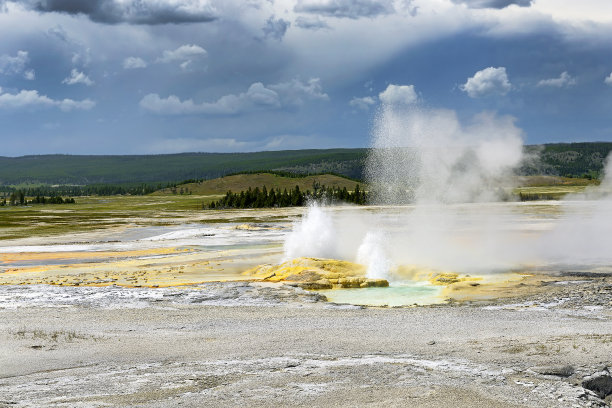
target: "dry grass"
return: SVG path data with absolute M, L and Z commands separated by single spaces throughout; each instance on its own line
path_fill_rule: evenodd
M 351 191 L 356 187 L 357 182 L 341 177 L 327 174 L 298 178 L 284 177 L 279 175 L 267 173 L 258 173 L 256 174 L 241 174 L 203 181 L 199 183 L 191 183 L 183 185 L 177 187 L 176 191 L 180 193 L 181 188 L 186 192 L 197 195 L 215 195 L 224 194 L 228 191 L 237 192 L 248 190 L 249 186 L 251 188 L 266 186 L 267 189 L 285 189 L 289 190 L 294 188 L 297 184 L 302 191 L 313 190 L 314 183 L 330 187 L 346 188 Z M 164 189 L 152 194 L 155 195 L 175 195 L 171 189 Z

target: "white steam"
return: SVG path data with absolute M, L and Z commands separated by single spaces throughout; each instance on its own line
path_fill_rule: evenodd
M 522 131 L 516 127 L 512 117 L 498 117 L 487 112 L 476 116 L 470 125 L 463 127 L 454 111 L 444 110 L 423 109 L 416 105 L 383 105 L 376 120 L 373 135 L 373 147 L 366 166 L 366 174 L 376 201 L 381 204 L 478 202 L 495 200 L 500 195 L 499 186 L 510 187 L 513 168 L 520 164 L 522 157 Z
M 305 256 L 344 259 L 367 265 L 367 277 L 395 279 L 394 273 L 399 265 L 410 265 L 469 274 L 512 270 L 526 266 L 554 268 L 576 267 L 589 268 L 595 265 L 612 265 L 612 155 L 607 160 L 604 179 L 599 188 L 579 196 L 574 195 L 561 202 L 528 203 L 500 202 L 511 190 L 515 178 L 512 172 L 522 161 L 522 132 L 510 117 L 501 117 L 488 113 L 477 115 L 468 125 L 461 123 L 455 112 L 447 110 L 424 109 L 413 104 L 403 103 L 381 107 L 373 132 L 373 146 L 366 166 L 369 192 L 381 206 L 368 208 L 346 208 L 341 211 L 312 205 L 301 220 L 296 222 L 285 244 L 285 259 Z
M 311 203 L 307 212 L 301 220 L 294 222 L 293 230 L 284 243 L 285 261 L 299 257 L 307 257 L 332 258 L 336 257 L 337 238 L 332 217 L 324 211 L 322 207 L 316 203 Z
M 357 262 L 367 266 L 367 277 L 373 279 L 388 279 L 392 265 L 385 248 L 386 244 L 386 240 L 382 231 L 370 231 L 366 233 L 363 241 L 359 247 L 357 253 Z

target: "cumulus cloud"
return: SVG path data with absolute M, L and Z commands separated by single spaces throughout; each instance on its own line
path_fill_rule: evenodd
M 89 99 L 85 99 L 80 101 L 76 101 L 71 99 L 55 100 L 45 95 L 41 95 L 35 90 L 22 90 L 17 94 L 5 93 L 0 87 L 0 109 L 40 108 L 51 107 L 56 107 L 66 112 L 74 110 L 90 110 L 95 106 L 95 102 Z
M 71 61 L 74 65 L 80 65 L 84 67 L 86 67 L 90 65 L 92 59 L 91 54 L 91 52 L 89 48 L 85 48 L 80 52 L 74 52 Z
M 264 33 L 265 37 L 269 37 L 273 38 L 277 40 L 281 40 L 283 38 L 291 23 L 281 18 L 276 19 L 272 15 L 266 22 L 262 29 Z
M 26 66 L 29 61 L 29 55 L 27 51 L 19 50 L 15 56 L 7 55 L 9 54 L 0 55 L 0 74 L 15 75 L 23 75 L 25 79 L 32 80 L 36 77 L 33 69 L 26 69 Z
M 305 83 L 298 79 L 294 79 L 290 81 L 271 85 L 268 87 L 275 91 L 280 95 L 283 105 L 288 106 L 288 105 L 299 106 L 303 105 L 306 100 L 328 100 L 329 96 L 323 92 L 322 86 L 319 78 L 312 78 Z
M 609 76 L 605 78 L 604 83 L 608 85 L 612 86 L 612 74 L 611 72 Z
M 498 94 L 503 95 L 507 94 L 512 88 L 512 86 L 508 78 L 505 67 L 489 67 L 475 73 L 473 77 L 467 79 L 466 83 L 461 86 L 461 90 L 467 93 L 470 97 L 475 98 Z
M 375 99 L 372 97 L 369 96 L 365 97 L 353 97 L 349 103 L 350 106 L 363 110 L 367 111 L 372 106 L 376 103 Z
M 418 98 L 413 85 L 396 85 L 390 84 L 385 90 L 379 94 L 379 98 L 384 104 L 391 105 L 402 105 L 411 104 L 417 102 Z
M 108 24 L 116 24 L 121 23 L 155 25 L 160 24 L 173 24 L 203 22 L 208 22 L 218 19 L 217 13 L 209 0 L 75 0 L 7 0 L 3 2 L 18 3 L 27 8 L 42 12 L 53 12 L 74 15 L 84 15 L 93 21 Z
M 236 95 L 232 94 L 223 96 L 214 102 L 195 103 L 192 99 L 182 101 L 175 95 L 171 95 L 166 98 L 162 98 L 157 94 L 147 94 L 140 102 L 140 106 L 144 109 L 155 113 L 175 115 L 180 114 L 197 114 L 224 115 L 235 114 L 260 108 L 278 108 L 280 105 L 278 94 L 272 90 L 267 88 L 262 83 L 258 82 L 252 84 L 246 92 Z
M 576 84 L 576 80 L 572 76 L 567 73 L 569 72 L 564 72 L 557 78 L 552 78 L 548 79 L 540 80 L 537 85 L 539 87 L 558 87 L 556 88 L 568 87 Z
M 76 69 L 72 69 L 70 76 L 65 79 L 61 82 L 68 85 L 83 84 L 89 87 L 95 83 L 87 75 L 81 72 Z
M 303 29 L 311 30 L 330 29 L 329 25 L 323 20 L 317 16 L 311 17 L 299 16 L 295 21 L 296 26 Z
M 181 69 L 186 69 L 192 64 L 194 60 L 205 57 L 207 55 L 207 51 L 203 48 L 197 45 L 192 44 L 188 45 L 186 44 L 181 46 L 174 50 L 165 50 L 160 58 L 157 59 L 157 62 L 165 63 L 180 62 Z
M 390 14 L 396 11 L 391 0 L 299 0 L 293 10 L 298 12 L 322 15 L 331 17 L 357 19 L 363 17 L 373 18 L 382 15 Z
M 298 80 L 265 86 L 260 82 L 253 83 L 246 92 L 237 95 L 231 94 L 223 96 L 214 102 L 195 103 L 192 99 L 182 100 L 177 95 L 171 95 L 166 98 L 162 98 L 157 94 L 147 94 L 140 102 L 141 108 L 154 113 L 171 115 L 190 114 L 229 115 L 261 110 L 279 109 L 284 106 L 299 105 L 303 104 L 306 99 L 328 99 L 327 94 L 323 93 L 318 79 L 312 79 L 305 84 Z
M 136 57 L 129 57 L 124 59 L 123 64 L 123 68 L 126 69 L 134 69 L 145 68 L 147 67 L 147 63 L 142 58 Z
M 514 5 L 521 7 L 530 7 L 534 0 L 451 0 L 456 4 L 464 4 L 470 8 L 489 8 L 502 9 Z

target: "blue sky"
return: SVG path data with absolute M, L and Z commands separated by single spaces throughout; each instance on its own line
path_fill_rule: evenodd
M 206 151 L 219 152 L 369 146 L 371 125 L 381 103 L 416 103 L 430 107 L 452 110 L 466 123 L 481 111 L 514 117 L 526 143 L 582 141 L 612 141 L 612 4 L 609 0 L 319 0 L 27 0 L 20 1 L 0 0 L 0 156 L 55 153 L 86 154 L 143 154 Z

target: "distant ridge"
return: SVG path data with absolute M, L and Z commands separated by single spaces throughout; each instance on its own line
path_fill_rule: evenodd
M 243 153 L 191 153 L 148 155 L 43 155 L 15 157 L 0 157 L 0 185 L 9 185 L 25 183 L 60 184 L 76 184 L 80 185 L 100 183 L 141 183 L 174 182 L 189 179 L 211 179 L 238 172 L 268 170 L 280 170 L 299 173 L 312 173 L 331 172 L 357 179 L 362 177 L 363 162 L 367 153 L 367 149 L 338 149 L 319 150 L 315 149 Z
M 104 183 L 114 184 L 127 183 L 158 183 L 177 182 L 190 179 L 211 179 L 239 172 L 273 170 L 304 174 L 333 173 L 356 179 L 363 179 L 363 171 L 368 150 L 364 148 L 338 149 L 318 149 L 275 151 L 246 153 L 192 153 L 145 155 L 34 155 L 18 157 L 0 157 L 0 185 L 31 184 L 69 184 L 82 185 Z M 586 175 L 593 177 L 600 176 L 606 157 L 612 149 L 612 142 L 584 142 L 580 143 L 560 143 L 526 146 L 525 151 L 538 160 L 527 160 L 518 172 L 523 175 L 553 175 L 579 177 Z

